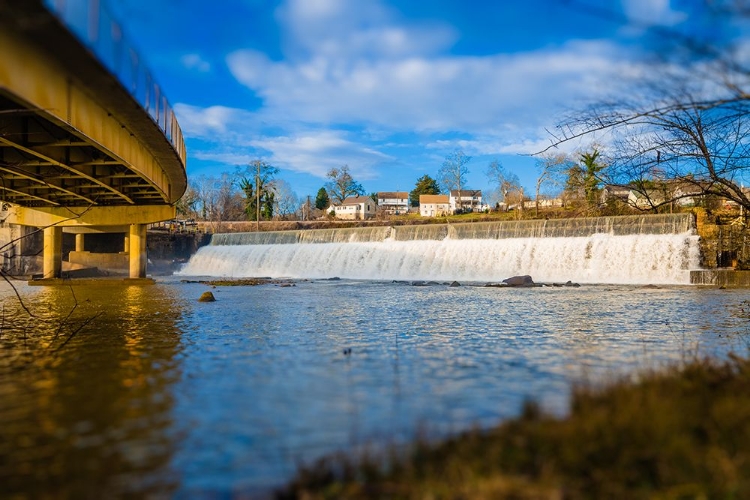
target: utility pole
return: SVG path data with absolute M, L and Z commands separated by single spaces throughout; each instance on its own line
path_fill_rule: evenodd
M 259 232 L 260 230 L 260 161 L 256 161 L 256 188 L 256 231 Z

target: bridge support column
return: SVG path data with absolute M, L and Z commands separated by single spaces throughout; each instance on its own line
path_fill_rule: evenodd
M 147 224 L 134 224 L 130 225 L 129 240 L 129 278 L 146 278 L 147 259 L 146 244 L 146 234 Z
M 75 235 L 75 251 L 78 252 L 82 252 L 84 251 L 85 243 L 85 235 L 82 233 L 80 233 Z
M 61 277 L 62 263 L 62 228 L 58 226 L 44 227 L 43 234 L 43 278 L 48 279 Z

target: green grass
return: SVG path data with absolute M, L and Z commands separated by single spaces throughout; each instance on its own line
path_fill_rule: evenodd
M 277 498 L 333 499 L 338 498 L 471 499 L 743 499 L 750 498 L 750 360 L 733 356 L 727 362 L 695 361 L 683 367 L 641 375 L 639 382 L 619 381 L 600 389 L 578 388 L 573 393 L 568 417 L 556 418 L 545 414 L 533 403 L 527 404 L 519 417 L 486 431 L 474 430 L 439 443 L 417 442 L 406 453 L 393 453 L 388 457 L 329 457 L 301 470 Z

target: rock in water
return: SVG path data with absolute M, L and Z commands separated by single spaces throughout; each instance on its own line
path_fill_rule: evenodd
M 206 291 L 199 297 L 198 301 L 201 302 L 212 302 L 216 301 L 215 297 L 211 291 Z
M 528 275 L 521 276 L 513 276 L 502 281 L 509 286 L 527 286 L 534 285 L 533 279 Z
M 461 286 L 459 282 L 455 281 L 452 281 L 454 282 L 450 283 L 449 287 L 459 287 Z

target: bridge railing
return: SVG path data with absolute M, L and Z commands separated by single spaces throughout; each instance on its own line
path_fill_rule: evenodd
M 119 81 L 132 96 L 154 120 L 185 164 L 186 154 L 183 135 L 171 106 L 140 55 L 124 36 L 121 26 L 113 17 L 111 13 L 100 0 L 42 0 L 45 6 L 63 22 Z

